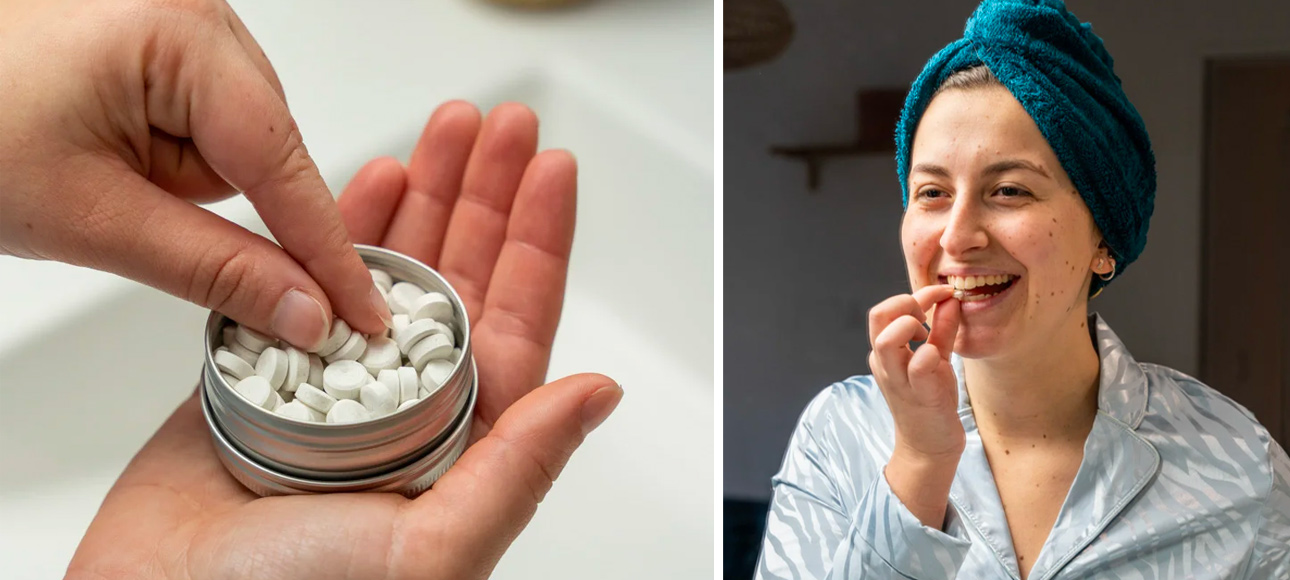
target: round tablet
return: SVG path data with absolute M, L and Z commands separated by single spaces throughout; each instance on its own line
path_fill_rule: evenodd
M 397 370 L 389 369 L 381 369 L 377 376 L 377 381 L 386 385 L 395 394 L 399 393 L 399 376 Z
M 413 345 L 409 352 L 408 357 L 413 366 L 419 371 L 425 367 L 430 360 L 444 359 L 450 356 L 453 346 L 442 334 L 432 334 Z
M 395 340 L 400 350 L 403 354 L 408 354 L 412 346 L 432 334 L 441 333 L 437 325 L 441 326 L 443 325 L 431 319 L 425 319 L 412 322 L 395 334 Z
M 236 325 L 226 325 L 221 330 L 222 345 L 226 347 L 230 346 L 236 342 L 235 336 L 236 334 Z
M 420 385 L 416 368 L 405 366 L 397 369 L 397 374 L 399 389 L 400 401 L 407 401 L 417 398 Z
M 337 399 L 358 399 L 360 388 L 372 379 L 364 366 L 355 361 L 340 361 L 327 366 L 323 375 L 324 390 L 329 394 Z
M 414 321 L 426 319 L 431 319 L 443 322 L 452 320 L 453 314 L 453 307 L 446 295 L 438 292 L 429 292 L 415 300 L 409 310 L 410 319 Z
M 263 334 L 243 325 L 238 325 L 235 334 L 235 340 L 247 348 L 257 353 L 261 352 L 267 348 L 274 345 L 277 341 L 271 337 Z
M 440 359 L 430 361 L 423 370 L 420 375 L 421 381 L 421 386 L 429 393 L 434 393 L 446 382 L 451 375 L 455 365 L 452 361 Z
M 393 333 L 397 335 L 401 330 L 410 324 L 410 317 L 406 314 L 394 314 L 392 318 Z
M 296 400 L 318 412 L 324 414 L 328 412 L 337 401 L 336 399 L 322 390 L 308 384 L 301 384 L 295 393 Z
M 256 374 L 255 369 L 244 360 L 231 352 L 227 350 L 217 350 L 214 354 L 214 363 L 218 369 L 232 376 L 239 381 Z
M 368 269 L 372 277 L 374 284 L 387 292 L 391 289 L 394 282 L 390 274 L 383 270 L 375 269 Z
M 238 382 L 233 388 L 237 392 L 252 404 L 266 409 L 273 401 L 272 396 L 274 392 L 266 379 L 257 375 L 253 375 Z
M 400 350 L 394 340 L 384 337 L 373 337 L 367 344 L 366 350 L 358 360 L 374 378 L 381 370 L 390 369 L 396 369 L 402 361 Z
M 259 356 L 259 353 L 251 350 L 239 343 L 235 341 L 227 345 L 229 351 L 246 361 L 253 366 L 257 364 Z
M 354 332 L 342 347 L 330 355 L 324 357 L 324 360 L 330 364 L 339 361 L 356 361 L 365 352 L 368 343 L 362 334 Z
M 285 381 L 280 390 L 291 392 L 295 391 L 299 384 L 307 381 L 310 370 L 310 357 L 308 353 L 293 347 L 286 347 L 284 351 L 286 354 L 288 365 Z
M 256 374 L 267 379 L 274 390 L 281 389 L 287 376 L 288 365 L 287 356 L 285 352 L 275 347 L 268 347 L 261 354 L 256 365 Z
M 368 410 L 361 404 L 354 400 L 346 399 L 337 401 L 328 412 L 326 416 L 326 422 L 331 424 L 346 423 L 354 423 L 368 420 L 371 416 Z
M 271 394 L 271 399 L 265 408 L 270 411 L 274 411 L 286 403 L 285 401 L 279 392 L 275 391 Z
M 309 353 L 309 370 L 307 379 L 301 382 L 306 382 L 318 388 L 323 388 L 322 375 L 325 365 L 321 357 L 313 353 Z
M 285 417 L 304 422 L 321 422 L 325 420 L 325 415 L 309 407 L 298 401 L 287 403 L 276 409 L 275 413 Z
M 414 302 L 426 293 L 423 289 L 415 284 L 408 282 L 399 282 L 392 285 L 389 295 L 389 304 L 392 314 L 410 314 L 410 310 Z
M 328 337 L 315 353 L 323 357 L 329 356 L 345 345 L 350 338 L 352 333 L 351 328 L 341 318 L 336 318 L 333 322 Z
M 418 399 L 414 398 L 405 401 L 400 404 L 396 410 L 396 411 L 401 411 L 410 407 L 421 401 Z
M 398 402 L 394 394 L 385 384 L 378 381 L 373 381 L 361 386 L 359 401 L 374 417 L 378 417 L 390 414 L 396 409 Z

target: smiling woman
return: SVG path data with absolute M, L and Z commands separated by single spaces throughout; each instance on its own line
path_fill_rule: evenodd
M 1057 0 L 986 0 L 969 19 L 965 36 L 934 56 L 911 89 L 897 134 L 898 173 L 906 198 L 900 238 L 912 293 L 891 297 L 869 310 L 870 375 L 853 377 L 827 388 L 805 410 L 777 476 L 758 578 L 1169 578 L 1255 579 L 1290 577 L 1290 458 L 1249 411 L 1196 379 L 1164 366 L 1136 362 L 1102 316 L 1088 313 L 1088 302 L 1142 253 L 1154 201 L 1155 167 L 1145 125 L 1121 88 L 1101 40 Z

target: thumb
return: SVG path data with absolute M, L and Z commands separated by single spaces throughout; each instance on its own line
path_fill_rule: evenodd
M 468 449 L 451 469 L 414 503 L 441 518 L 446 504 L 454 522 L 448 553 L 459 554 L 470 572 L 491 570 L 504 551 L 527 524 L 572 454 L 587 434 L 601 424 L 617 406 L 623 394 L 623 389 L 608 377 L 594 374 L 582 374 L 568 377 L 535 389 L 504 412 L 486 436 Z

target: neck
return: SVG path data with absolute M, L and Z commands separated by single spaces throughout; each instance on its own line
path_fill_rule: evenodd
M 990 439 L 1008 441 L 1025 441 L 1047 444 L 1069 443 L 1082 445 L 1091 429 L 1097 408 L 1100 373 L 1100 357 L 1091 339 L 1086 315 L 1078 313 L 1048 339 L 1034 342 L 1029 352 L 1011 352 L 1001 357 L 985 359 L 964 359 L 965 384 L 979 430 Z

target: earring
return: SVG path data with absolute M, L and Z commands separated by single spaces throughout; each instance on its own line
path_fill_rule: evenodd
M 1115 264 L 1114 260 L 1111 261 L 1112 267 L 1109 278 L 1101 274 L 1098 274 L 1098 277 L 1102 279 L 1103 281 L 1108 282 L 1112 280 L 1116 274 Z M 1105 262 L 1105 258 L 1099 258 L 1099 266 Z

